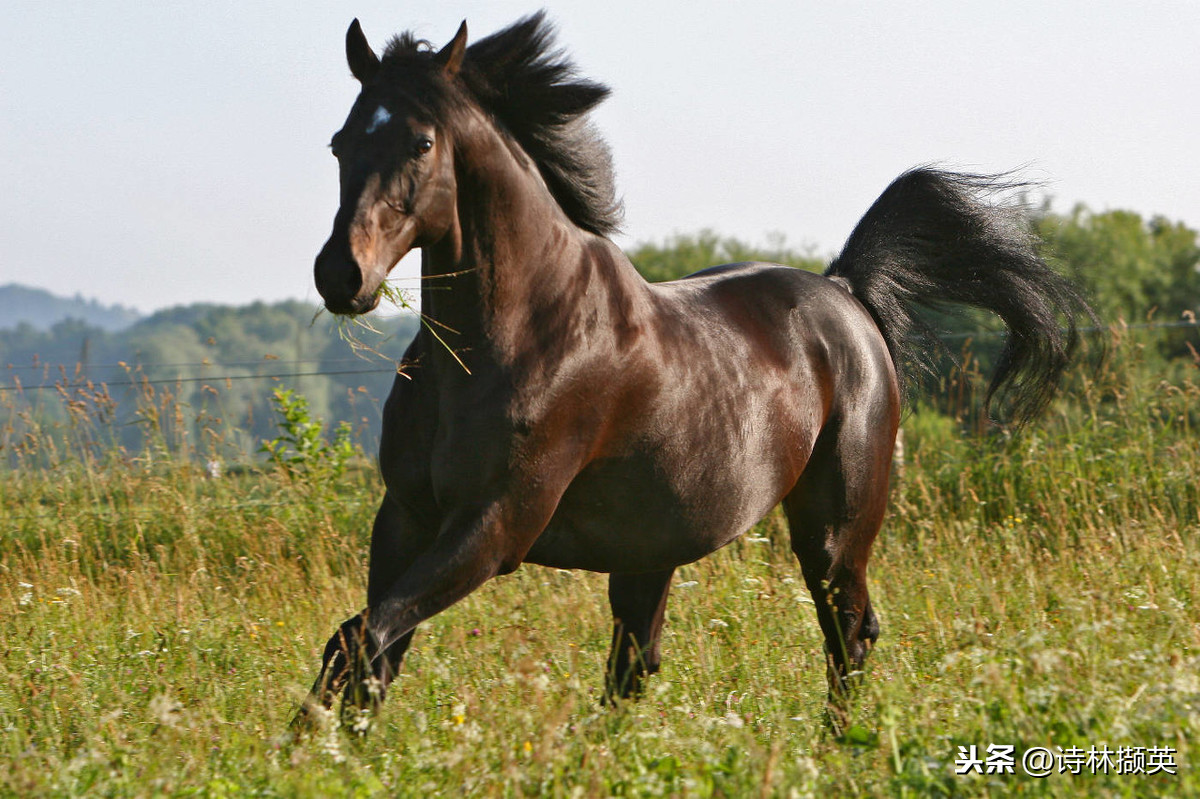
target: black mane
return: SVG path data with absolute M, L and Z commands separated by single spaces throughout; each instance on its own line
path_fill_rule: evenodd
M 596 234 L 607 235 L 618 229 L 623 209 L 615 194 L 613 167 L 609 150 L 584 115 L 610 94 L 607 86 L 579 78 L 571 61 L 554 46 L 554 30 L 541 11 L 469 46 L 458 81 L 477 104 L 500 124 L 535 161 L 545 182 L 573 223 Z M 434 49 L 408 32 L 391 40 L 382 59 L 382 70 L 419 61 L 430 63 Z

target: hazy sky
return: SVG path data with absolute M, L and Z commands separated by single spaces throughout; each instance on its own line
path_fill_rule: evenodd
M 1045 182 L 1059 210 L 1081 201 L 1098 210 L 1118 207 L 1200 224 L 1200 2 L 808 2 L 643 2 L 571 0 L 546 5 L 581 72 L 615 89 L 594 119 L 612 147 L 627 214 L 622 245 L 710 228 L 758 243 L 775 231 L 824 253 L 836 250 L 866 207 L 897 173 L 924 161 L 988 172 L 1026 166 L 1025 175 Z M 376 48 L 407 27 L 441 45 L 464 17 L 476 39 L 538 8 L 535 4 L 506 2 L 57 2 L 4 0 L 0 20 L 0 283 L 17 282 L 148 310 L 195 301 L 239 303 L 295 297 L 317 301 L 310 270 L 336 209 L 336 169 L 325 146 L 357 94 L 344 60 L 343 32 L 356 15 Z

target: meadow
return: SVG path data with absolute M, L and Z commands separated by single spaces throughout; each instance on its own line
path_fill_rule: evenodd
M 871 591 L 883 628 L 842 730 L 828 724 L 821 637 L 779 514 L 772 515 L 727 549 L 678 571 L 668 608 L 662 669 L 641 701 L 607 709 L 598 702 L 610 632 L 603 575 L 526 567 L 495 581 L 421 627 L 404 669 L 368 736 L 356 737 L 330 720 L 316 736 L 292 743 L 285 728 L 315 675 L 326 637 L 364 601 L 368 531 L 382 489 L 369 458 L 317 448 L 304 457 L 208 475 L 202 450 L 212 430 L 183 441 L 169 422 L 196 412 L 147 386 L 139 417 L 151 433 L 139 451 L 121 449 L 104 426 L 112 411 L 101 388 L 63 390 L 73 404 L 69 424 L 41 428 L 16 394 L 6 395 L 6 461 L 0 482 L 0 796 L 793 796 L 1200 795 L 1195 745 L 1200 719 L 1200 359 L 1163 359 L 1145 339 L 1118 329 L 1106 367 L 1078 373 L 1044 419 L 1018 434 L 986 427 L 976 418 L 972 370 L 958 373 L 904 419 L 904 462 L 895 475 L 890 514 L 871 560 Z M 1037 746 L 1059 756 L 1047 777 L 1028 776 L 1022 755 Z M 972 751 L 996 772 L 957 774 Z M 996 748 L 1012 746 L 1012 774 Z

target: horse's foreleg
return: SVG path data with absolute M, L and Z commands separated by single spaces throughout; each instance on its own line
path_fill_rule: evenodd
M 293 728 L 312 725 L 315 708 L 329 709 L 338 693 L 352 690 L 357 699 L 356 706 L 378 705 L 396 674 L 413 636 L 412 630 L 400 637 L 377 657 L 363 622 L 385 588 L 400 575 L 433 540 L 427 528 L 418 523 L 409 510 L 386 496 L 375 519 L 372 535 L 368 587 L 368 609 L 344 622 L 328 642 L 323 653 L 321 670 L 306 701 L 293 721 Z
M 658 671 L 661 659 L 659 643 L 673 569 L 663 571 L 639 574 L 610 574 L 608 594 L 614 622 L 612 642 L 606 677 L 605 697 L 607 701 L 638 695 L 643 691 L 645 677 Z
M 371 587 L 369 608 L 362 614 L 361 633 L 356 639 L 355 650 L 346 657 L 349 673 L 343 689 L 343 708 L 367 708 L 374 700 L 373 685 L 363 685 L 363 680 L 381 676 L 390 655 L 403 650 L 417 625 L 458 601 L 494 576 L 511 571 L 518 566 L 540 527 L 507 522 L 498 504 L 492 504 L 482 511 L 457 513 L 447 517 L 433 541 L 387 583 L 379 582 Z M 527 539 L 509 533 L 513 530 L 535 529 L 535 534 Z M 370 664 L 369 671 L 356 664 Z

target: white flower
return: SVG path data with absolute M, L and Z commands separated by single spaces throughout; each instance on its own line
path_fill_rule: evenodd
M 370 711 L 367 709 L 359 709 L 356 713 L 350 728 L 353 733 L 361 735 L 365 735 L 369 731 L 372 720 Z

